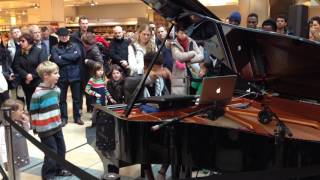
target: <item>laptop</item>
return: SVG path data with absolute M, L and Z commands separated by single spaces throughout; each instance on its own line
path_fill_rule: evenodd
M 202 91 L 200 95 L 199 102 L 199 104 L 209 104 L 215 102 L 222 102 L 226 103 L 231 100 L 234 90 L 237 77 L 236 75 L 228 75 L 224 76 L 206 77 L 204 77 L 202 82 L 203 86 Z

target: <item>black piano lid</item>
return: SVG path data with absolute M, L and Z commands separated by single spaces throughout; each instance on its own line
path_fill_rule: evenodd
M 226 38 L 229 45 L 232 56 L 238 72 L 241 73 L 241 72 L 249 61 L 254 75 L 247 80 L 262 81 L 266 84 L 268 90 L 279 93 L 283 96 L 298 99 L 308 99 L 320 101 L 320 44 L 301 38 L 293 36 L 288 36 L 275 33 L 264 32 L 259 30 L 253 30 L 229 26 L 232 29 L 226 34 Z
M 253 72 L 253 76 L 249 77 L 242 76 L 246 79 L 253 81 L 263 81 L 266 88 L 270 91 L 279 93 L 280 95 L 296 99 L 307 99 L 320 101 L 320 44 L 298 37 L 284 35 L 239 27 L 226 24 L 220 21 L 218 17 L 211 12 L 204 6 L 196 0 L 142 0 L 148 5 L 161 15 L 168 20 L 177 22 L 181 21 L 181 16 L 187 12 L 195 12 L 204 16 L 210 17 L 212 21 L 208 20 L 204 22 L 205 24 L 194 29 L 191 37 L 195 39 L 208 40 L 208 34 L 216 34 L 209 30 L 214 27 L 215 22 L 222 29 L 224 33 L 223 37 L 226 41 L 229 48 L 226 52 L 230 54 L 231 59 L 229 59 L 233 64 L 236 71 L 241 74 L 245 66 L 249 64 Z M 191 25 L 188 21 L 187 25 Z

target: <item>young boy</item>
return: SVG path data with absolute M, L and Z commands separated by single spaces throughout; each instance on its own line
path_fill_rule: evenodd
M 60 89 L 56 85 L 59 78 L 59 70 L 58 66 L 54 63 L 49 61 L 45 61 L 38 65 L 37 70 L 36 68 L 38 74 L 41 78 L 43 82 L 39 84 L 32 96 L 31 101 L 30 107 L 30 111 L 32 122 L 32 126 L 35 132 L 39 135 L 41 142 L 46 145 L 59 155 L 65 158 L 66 149 L 63 135 L 62 130 L 62 125 L 60 113 L 59 103 Z M 69 176 L 72 174 L 63 168 L 52 159 L 47 156 L 45 156 L 41 174 L 42 174 L 42 179 L 48 180 L 54 179 L 55 176 Z

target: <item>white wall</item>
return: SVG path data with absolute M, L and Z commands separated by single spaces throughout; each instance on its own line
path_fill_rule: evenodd
M 237 5 L 228 5 L 226 6 L 211 6 L 207 7 L 208 9 L 221 19 L 224 19 L 229 16 L 232 12 L 240 10 L 239 9 Z
M 86 16 L 90 19 L 112 19 L 133 18 L 142 17 L 146 18 L 147 16 L 147 6 L 141 3 L 132 3 L 128 4 L 111 5 L 107 5 L 95 6 L 94 8 L 90 7 L 78 7 L 76 8 L 76 12 L 77 16 L 85 15 Z

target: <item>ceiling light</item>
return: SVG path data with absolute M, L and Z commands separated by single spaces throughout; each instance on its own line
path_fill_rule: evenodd
M 36 9 L 40 8 L 38 4 L 36 2 L 32 7 Z
M 98 4 L 99 3 L 93 0 L 90 1 L 90 6 L 94 6 Z
M 214 0 L 216 1 L 208 0 L 199 0 L 203 5 L 208 6 L 217 6 L 232 5 L 238 5 L 238 0 Z

